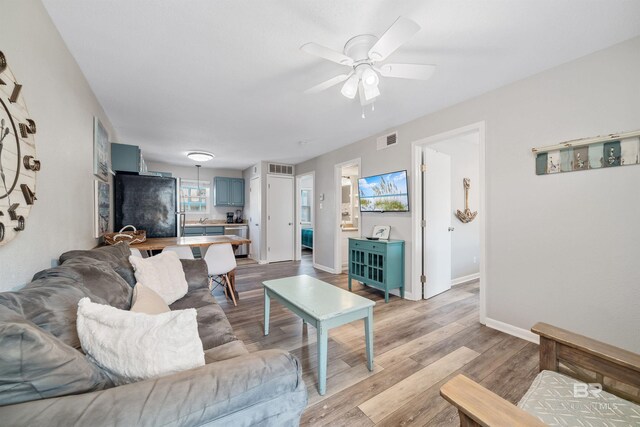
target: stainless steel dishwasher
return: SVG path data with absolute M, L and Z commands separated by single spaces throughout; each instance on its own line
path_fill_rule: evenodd
M 236 235 L 242 238 L 247 238 L 248 232 L 248 225 L 244 224 L 229 224 L 224 226 L 224 235 Z M 236 252 L 236 256 L 247 256 L 249 251 L 248 250 L 248 244 L 244 244 L 239 246 Z

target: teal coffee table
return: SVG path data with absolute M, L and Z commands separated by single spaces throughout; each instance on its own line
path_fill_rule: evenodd
M 368 370 L 373 371 L 373 308 L 375 302 L 306 275 L 296 276 L 263 282 L 265 299 L 264 306 L 264 334 L 269 335 L 270 300 L 273 298 L 279 301 L 286 307 L 300 317 L 304 323 L 309 323 L 317 329 L 318 362 L 318 390 L 320 395 L 324 395 L 326 391 L 326 378 L 328 330 L 360 319 L 364 319 Z

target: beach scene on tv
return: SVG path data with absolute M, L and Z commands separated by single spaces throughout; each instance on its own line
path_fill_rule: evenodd
M 359 187 L 360 209 L 363 212 L 371 211 L 372 212 L 404 212 L 409 210 L 409 204 L 407 186 L 407 176 L 406 171 L 401 171 L 369 177 L 359 179 Z

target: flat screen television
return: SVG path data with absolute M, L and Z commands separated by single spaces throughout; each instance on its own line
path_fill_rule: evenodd
M 409 212 L 409 203 L 407 179 L 407 172 L 405 170 L 362 178 L 358 179 L 358 187 L 361 212 Z

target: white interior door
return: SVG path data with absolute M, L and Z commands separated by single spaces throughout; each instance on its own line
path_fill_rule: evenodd
M 428 148 L 424 148 L 424 162 L 426 166 L 423 193 L 426 223 L 425 234 L 425 247 L 423 251 L 426 280 L 424 287 L 424 298 L 430 298 L 451 288 L 451 160 L 449 155 L 440 153 Z
M 293 260 L 294 256 L 294 181 L 292 177 L 286 177 L 267 175 L 267 261 L 274 262 Z
M 250 250 L 250 258 L 260 262 L 260 233 L 261 227 L 260 223 L 261 219 L 261 180 L 259 177 L 250 180 L 250 206 L 249 229 L 249 237 L 251 241 Z

